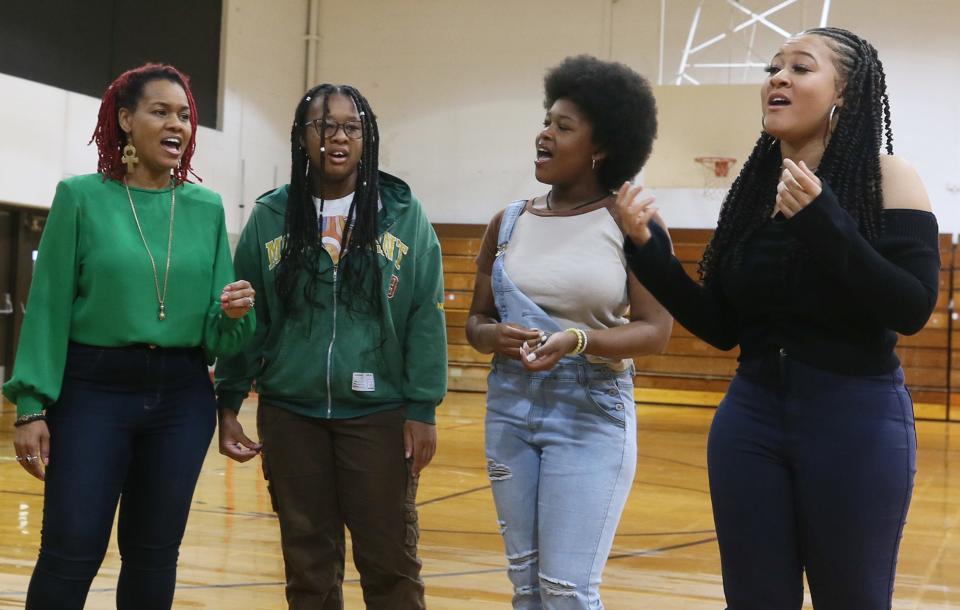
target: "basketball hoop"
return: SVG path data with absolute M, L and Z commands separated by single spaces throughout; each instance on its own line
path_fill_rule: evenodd
M 694 157 L 694 161 L 705 168 L 702 195 L 704 200 L 715 204 L 721 202 L 730 186 L 728 176 L 730 168 L 736 163 L 736 159 L 731 157 L 708 156 Z
M 709 169 L 712 169 L 715 177 L 724 177 L 728 176 L 729 169 L 736 163 L 736 159 L 731 157 L 696 157 L 694 161 L 703 165 Z

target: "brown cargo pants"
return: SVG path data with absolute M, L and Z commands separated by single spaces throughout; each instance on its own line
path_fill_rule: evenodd
M 350 530 L 355 565 L 358 570 L 367 610 L 424 610 L 424 586 L 420 574 L 421 563 L 417 557 L 418 530 L 416 503 L 417 480 L 410 476 L 409 465 L 404 458 L 402 409 L 390 410 L 352 419 L 329 420 L 307 417 L 261 402 L 257 415 L 258 432 L 263 446 L 263 470 L 279 521 L 286 576 L 286 596 L 290 610 L 339 610 L 343 608 L 342 586 L 345 556 L 344 525 Z

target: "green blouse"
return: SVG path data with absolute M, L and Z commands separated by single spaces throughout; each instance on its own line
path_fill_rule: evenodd
M 217 194 L 201 186 L 186 183 L 176 187 L 175 222 L 164 320 L 158 320 L 159 308 L 153 270 L 136 225 L 124 185 L 97 173 L 67 179 L 59 183 L 41 241 L 12 378 L 3 387 L 3 394 L 17 405 L 18 416 L 36 413 L 55 403 L 60 394 L 69 340 L 108 348 L 147 343 L 163 347 L 204 347 L 209 359 L 236 352 L 255 330 L 255 316 L 248 314 L 237 320 L 221 314 L 219 297 L 224 286 L 235 279 L 221 200 Z M 155 259 L 161 292 L 167 255 L 172 188 L 154 190 L 129 188 L 145 238 Z

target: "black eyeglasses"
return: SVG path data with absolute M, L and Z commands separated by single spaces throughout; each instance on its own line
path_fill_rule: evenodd
M 326 138 L 333 138 L 342 127 L 345 135 L 349 138 L 357 140 L 362 138 L 363 134 L 362 122 L 357 120 L 353 120 L 342 123 L 328 121 L 324 122 L 321 118 L 306 123 L 313 126 L 318 136 Z

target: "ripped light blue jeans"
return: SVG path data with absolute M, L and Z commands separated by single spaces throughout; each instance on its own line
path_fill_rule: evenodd
M 485 433 L 488 470 L 508 560 L 508 575 L 514 587 L 513 608 L 527 610 L 603 609 L 599 593 L 602 572 L 612 547 L 615 532 L 631 487 L 636 467 L 636 419 L 631 368 L 620 373 L 603 364 L 591 364 L 582 357 L 565 357 L 551 371 L 529 372 L 517 361 L 496 357 L 489 376 Z M 503 256 L 496 257 L 492 277 L 495 300 L 502 322 L 513 322 L 551 332 L 560 331 L 555 322 L 512 284 L 503 269 Z M 503 253 L 519 211 L 508 208 L 501 224 L 499 251 Z

